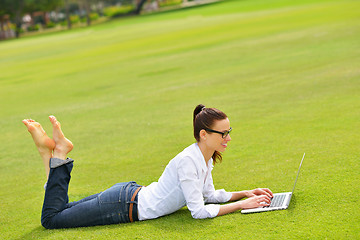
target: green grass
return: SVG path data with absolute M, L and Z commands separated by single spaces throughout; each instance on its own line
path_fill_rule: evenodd
M 2 239 L 157 239 L 161 238 L 174 239 L 273 239 L 277 238 L 334 239 L 355 239 L 360 237 L 359 187 L 360 51 L 360 1 L 338 1 L 244 0 L 224 2 L 191 9 L 117 20 L 88 28 L 4 42 L 0 42 L 0 208 L 0 234 Z M 158 179 L 168 161 L 184 148 L 192 143 L 192 110 L 199 103 L 219 108 L 228 114 L 233 128 L 232 141 L 224 157 L 223 163 L 216 166 L 213 172 L 215 187 L 233 191 L 267 186 L 275 192 L 290 190 L 303 152 L 307 153 L 294 197 L 289 210 L 249 215 L 235 213 L 213 219 L 193 220 L 186 207 L 176 213 L 155 220 L 119 225 L 63 230 L 46 230 L 40 226 L 40 215 L 44 193 L 43 185 L 46 180 L 41 160 L 21 120 L 30 117 L 41 122 L 51 137 L 51 128 L 47 116 L 53 113 L 62 122 L 63 130 L 76 146 L 70 156 L 76 160 L 70 188 L 70 199 L 75 200 L 103 190 L 118 182 L 134 180 L 140 184 L 147 185 Z

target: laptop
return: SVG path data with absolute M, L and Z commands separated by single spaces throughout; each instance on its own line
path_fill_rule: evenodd
M 244 214 L 249 213 L 253 213 L 269 211 L 278 210 L 283 210 L 288 208 L 289 204 L 295 188 L 296 182 L 297 182 L 300 171 L 305 155 L 305 153 L 304 153 L 298 170 L 295 182 L 293 188 L 292 192 L 278 193 L 273 194 L 273 197 L 269 206 L 259 207 L 260 208 L 245 209 L 240 212 Z

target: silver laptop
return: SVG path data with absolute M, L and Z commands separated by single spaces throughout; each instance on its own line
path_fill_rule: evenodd
M 278 193 L 273 194 L 273 197 L 269 206 L 262 207 L 250 209 L 245 209 L 240 212 L 242 213 L 252 213 L 269 211 L 278 210 L 283 210 L 288 208 L 290 201 L 294 191 L 295 187 L 300 171 L 305 155 L 305 153 L 304 153 L 298 170 L 295 182 L 293 188 L 292 192 Z

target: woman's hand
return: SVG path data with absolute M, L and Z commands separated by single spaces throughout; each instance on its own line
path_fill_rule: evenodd
M 264 188 L 260 188 L 248 191 L 247 190 L 238 192 L 233 192 L 230 201 L 236 201 L 232 203 L 224 205 L 221 205 L 220 208 L 218 215 L 219 216 L 233 212 L 242 209 L 258 208 L 259 207 L 269 206 L 271 202 L 271 199 L 273 196 L 272 192 L 268 189 Z M 248 199 L 240 201 L 239 202 L 238 200 L 244 197 L 248 197 Z
M 248 209 L 261 207 L 268 206 L 270 205 L 271 201 L 270 197 L 266 195 L 258 195 L 251 197 L 245 200 L 243 200 L 238 202 L 240 205 L 241 209 Z
M 268 196 L 269 198 L 273 198 L 273 194 L 270 189 L 266 188 L 259 188 L 252 190 L 248 191 L 247 197 L 250 198 L 255 196 L 264 195 Z

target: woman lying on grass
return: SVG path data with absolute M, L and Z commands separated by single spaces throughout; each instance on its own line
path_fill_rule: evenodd
M 273 195 L 269 189 L 260 188 L 248 191 L 230 192 L 223 190 L 215 190 L 211 173 L 213 164 L 222 160 L 221 152 L 225 151 L 227 144 L 231 139 L 230 135 L 231 129 L 229 120 L 226 114 L 215 108 L 206 108 L 202 104 L 195 107 L 193 120 L 195 143 L 186 148 L 170 161 L 159 180 L 145 187 L 132 182 L 118 183 L 103 192 L 87 197 L 79 201 L 68 203 L 68 188 L 74 161 L 66 156 L 73 148 L 73 144 L 64 135 L 60 128 L 60 124 L 54 116 L 49 117 L 53 127 L 53 139 L 49 138 L 39 123 L 29 119 L 22 120 L 31 134 L 44 163 L 48 179 L 45 189 L 45 194 L 42 212 L 41 222 L 44 227 L 49 229 L 81 227 L 122 223 L 152 219 L 172 213 L 180 209 L 186 205 L 194 218 L 199 219 L 216 217 L 242 209 L 254 208 L 262 206 L 268 206 Z M 205 205 L 205 203 L 224 203 L 230 201 L 234 202 L 226 205 L 211 204 Z M 238 201 L 243 198 L 248 199 Z

